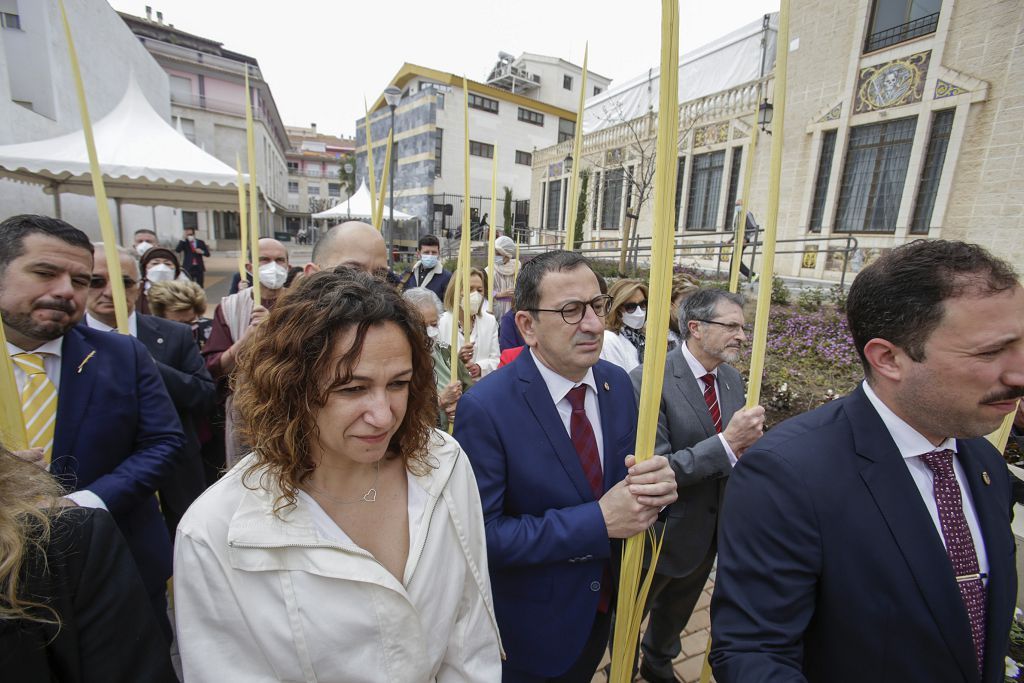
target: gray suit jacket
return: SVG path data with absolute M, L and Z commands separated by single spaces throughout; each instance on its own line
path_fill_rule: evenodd
M 667 456 L 675 472 L 679 489 L 679 499 L 669 509 L 666 521 L 667 526 L 657 572 L 668 576 L 683 577 L 695 570 L 716 547 L 717 520 L 726 481 L 732 470 L 725 448 L 715 431 L 700 384 L 693 375 L 680 350 L 673 350 L 667 357 L 658 425 L 655 453 Z M 734 413 L 744 406 L 744 384 L 738 372 L 726 363 L 718 367 L 719 400 L 724 430 Z M 630 372 L 637 397 L 641 391 L 642 365 Z M 661 521 L 655 529 L 660 532 Z

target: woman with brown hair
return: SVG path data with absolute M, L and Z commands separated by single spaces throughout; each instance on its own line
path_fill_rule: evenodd
M 628 372 L 643 362 L 646 339 L 645 334 L 648 288 L 642 281 L 633 279 L 619 279 L 609 287 L 608 293 L 613 299 L 605 319 L 605 330 L 601 358 L 620 366 Z
M 428 339 L 421 317 L 389 285 L 364 273 L 342 268 L 301 278 L 277 305 L 240 352 L 234 397 L 246 440 L 254 449 L 191 507 L 178 527 L 175 561 L 175 597 L 178 639 L 186 681 L 499 681 L 500 649 L 490 595 L 483 520 L 477 487 L 468 459 L 453 439 L 434 429 L 437 401 Z
M 39 466 L 22 460 L 0 446 L 0 671 L 4 680 L 25 683 L 60 681 L 135 681 L 176 682 L 167 642 L 159 628 L 132 557 L 112 517 L 103 509 L 69 507 L 56 480 Z
M 463 327 L 462 300 L 456 302 L 454 292 L 459 274 L 457 270 L 453 275 L 446 289 L 444 299 L 445 311 L 438 321 L 439 339 L 450 344 L 453 319 L 453 315 L 458 317 L 459 332 L 458 339 L 460 347 L 459 356 L 475 380 L 487 375 L 498 367 L 500 352 L 498 340 L 498 326 L 496 318 L 485 309 L 488 280 L 486 272 L 476 267 L 471 267 L 469 276 L 470 302 L 470 329 L 467 342 Z

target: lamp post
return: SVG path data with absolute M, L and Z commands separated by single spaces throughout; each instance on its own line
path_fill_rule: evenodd
M 771 134 L 771 131 L 766 128 L 770 125 L 773 119 L 773 105 L 769 103 L 766 96 L 758 108 L 758 123 L 762 131 Z
M 389 208 L 388 231 L 388 266 L 393 266 L 394 254 L 394 233 L 393 229 L 394 211 L 394 171 L 395 166 L 394 153 L 394 124 L 395 110 L 401 98 L 401 90 L 393 85 L 385 89 L 383 95 L 390 110 L 391 144 L 391 169 L 389 169 Z
M 346 183 L 349 195 L 346 201 L 348 219 L 351 220 L 351 207 L 350 202 L 353 191 L 354 179 L 352 176 L 354 169 L 353 163 L 345 163 L 343 167 L 344 172 L 346 175 Z

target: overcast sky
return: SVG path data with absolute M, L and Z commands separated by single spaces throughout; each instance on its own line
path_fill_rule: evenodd
M 658 64 L 660 45 L 660 2 L 653 0 L 612 1 L 608 0 L 369 0 L 288 0 L 271 4 L 206 0 L 108 0 L 115 9 L 144 17 L 147 2 L 176 28 L 224 43 L 224 48 L 256 57 L 286 125 L 306 126 L 315 121 L 321 132 L 353 136 L 356 119 L 363 115 L 363 98 L 372 103 L 406 61 L 483 81 L 497 60 L 497 52 L 547 54 L 581 64 L 586 40 L 590 44 L 589 68 L 618 84 Z M 681 4 L 681 51 L 685 53 L 779 8 L 780 0 L 690 0 Z

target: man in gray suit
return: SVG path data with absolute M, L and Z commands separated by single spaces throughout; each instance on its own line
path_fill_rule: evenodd
M 671 662 L 680 654 L 680 635 L 690 617 L 715 561 L 718 514 L 727 478 L 737 460 L 762 434 L 765 410 L 759 405 L 746 410 L 744 385 L 740 374 L 728 363 L 735 362 L 746 339 L 742 296 L 717 289 L 700 289 L 683 302 L 679 311 L 679 327 L 684 343 L 667 357 L 655 453 L 667 455 L 676 475 L 680 499 L 668 510 L 664 541 L 647 605 L 651 617 L 641 647 L 644 656 L 639 673 L 650 683 L 675 680 Z M 643 366 L 631 371 L 634 388 L 639 397 Z

